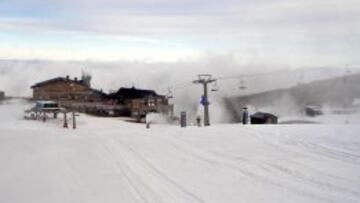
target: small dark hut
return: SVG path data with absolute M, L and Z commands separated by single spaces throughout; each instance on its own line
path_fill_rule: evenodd
M 277 124 L 278 122 L 278 117 L 272 114 L 263 112 L 258 112 L 250 116 L 251 124 Z
M 6 99 L 5 98 L 5 93 L 2 91 L 0 91 L 0 100 Z
M 305 114 L 308 116 L 312 117 L 322 115 L 323 113 L 320 106 L 306 106 L 305 109 Z

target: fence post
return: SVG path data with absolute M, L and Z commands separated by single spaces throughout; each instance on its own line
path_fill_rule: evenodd
M 73 127 L 73 129 L 76 129 L 76 116 L 74 110 L 72 113 Z
M 46 114 L 47 113 L 43 112 L 43 116 L 42 121 L 45 122 L 46 122 Z
M 64 112 L 64 121 L 63 126 L 64 128 L 68 128 L 67 118 L 67 114 L 68 113 Z

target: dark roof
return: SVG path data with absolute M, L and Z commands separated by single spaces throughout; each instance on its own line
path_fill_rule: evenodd
M 109 96 L 104 92 L 102 90 L 98 90 L 96 89 L 90 88 L 91 91 L 100 95 L 104 97 L 105 97 Z
M 69 79 L 62 77 L 57 77 L 52 79 L 46 80 L 42 82 L 37 83 L 30 87 L 32 88 L 39 87 L 49 84 L 57 82 L 69 81 L 83 85 L 85 85 L 82 80 L 75 80 Z
M 274 115 L 269 113 L 261 112 L 255 112 L 257 113 L 250 115 L 252 116 L 250 117 L 263 119 L 268 118 L 273 117 L 273 118 L 277 116 Z
M 131 88 L 121 88 L 115 93 L 110 94 L 111 97 L 116 98 L 122 100 L 129 99 L 133 99 L 149 97 L 154 96 L 152 97 L 159 96 L 155 91 L 151 90 L 141 89 L 137 89 L 134 87 Z

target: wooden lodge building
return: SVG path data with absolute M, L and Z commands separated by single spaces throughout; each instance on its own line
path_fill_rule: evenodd
M 106 99 L 106 94 L 101 91 L 94 89 L 92 89 L 90 83 L 90 79 L 82 78 L 84 79 L 79 80 L 75 77 L 74 79 L 70 79 L 69 76 L 64 77 L 59 77 L 44 81 L 31 86 L 33 90 L 33 100 L 47 100 L 66 101 L 89 102 L 101 102 Z
M 31 87 L 33 90 L 33 100 L 53 100 L 58 102 L 64 107 L 81 112 L 93 114 L 101 116 L 129 116 L 135 118 L 139 121 L 149 112 L 157 112 L 172 115 L 173 109 L 173 105 L 170 105 L 166 96 L 157 94 L 156 92 L 152 90 L 138 89 L 134 87 L 130 88 L 121 88 L 116 92 L 109 94 L 107 94 L 99 90 L 91 88 L 90 82 L 91 78 L 87 77 L 83 77 L 79 80 L 76 78 L 72 79 L 68 76 L 64 77 L 59 77 L 37 83 Z

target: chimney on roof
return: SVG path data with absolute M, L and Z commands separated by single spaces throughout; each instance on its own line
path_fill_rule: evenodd
M 81 80 L 83 84 L 84 84 L 88 87 L 90 88 L 91 86 L 91 81 L 92 77 L 91 74 L 84 72 L 82 72 Z

